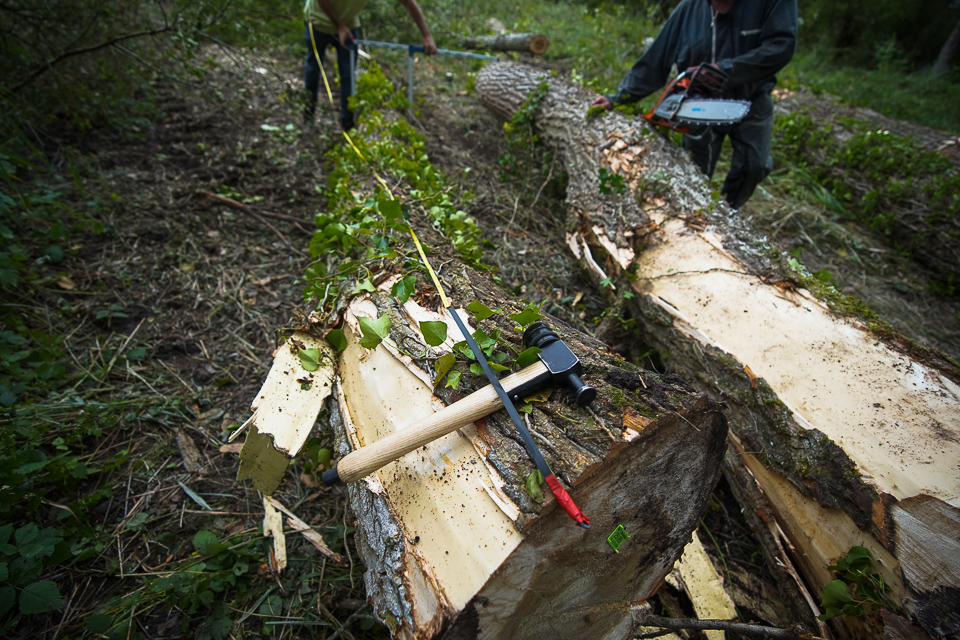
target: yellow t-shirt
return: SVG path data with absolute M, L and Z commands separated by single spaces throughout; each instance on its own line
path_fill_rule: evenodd
M 305 0 L 304 11 L 304 20 L 314 25 L 314 29 L 329 34 L 337 34 L 337 28 L 322 9 L 316 0 Z M 351 29 L 359 26 L 357 17 L 369 0 L 328 0 L 343 23 Z

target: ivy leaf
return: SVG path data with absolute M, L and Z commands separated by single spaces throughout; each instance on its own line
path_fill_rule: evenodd
M 33 583 L 24 588 L 20 596 L 20 610 L 23 615 L 44 613 L 61 608 L 62 600 L 56 583 L 50 580 L 42 580 Z
M 456 357 L 451 353 L 447 353 L 436 360 L 435 364 L 436 376 L 434 385 L 438 384 L 443 377 L 453 366 L 456 362 Z
M 301 364 L 306 371 L 314 371 L 318 369 L 320 364 L 321 353 L 319 348 L 312 348 L 306 349 L 302 348 L 298 348 Z
M 337 353 L 341 352 L 347 347 L 347 341 L 344 333 L 342 329 L 332 329 L 327 335 L 327 340 Z
M 363 317 L 359 318 L 359 323 L 363 336 L 359 341 L 362 346 L 368 349 L 375 349 L 388 335 L 392 325 L 388 315 L 382 315 L 375 319 Z
M 517 366 L 520 368 L 524 368 L 538 361 L 538 354 L 541 353 L 541 349 L 537 347 L 530 347 L 519 354 L 516 360 Z
M 476 319 L 479 322 L 494 314 L 495 312 L 479 301 L 472 301 L 467 307 L 467 309 Z
M 535 469 L 526 478 L 525 484 L 527 492 L 533 500 L 539 504 L 543 502 L 544 498 L 543 490 L 541 486 L 545 479 L 539 469 Z
M 416 280 L 416 276 L 411 275 L 403 278 L 395 283 L 394 284 L 391 291 L 391 295 L 396 298 L 400 304 L 404 304 L 415 291 Z
M 522 326 L 526 326 L 536 321 L 545 317 L 539 313 L 539 305 L 535 303 L 530 303 L 523 311 L 517 314 L 509 314 L 509 317 Z
M 448 327 L 445 322 L 439 321 L 422 321 L 418 324 L 426 342 L 430 346 L 438 346 L 446 340 Z

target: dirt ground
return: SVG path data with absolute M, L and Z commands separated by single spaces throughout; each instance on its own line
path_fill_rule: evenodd
M 208 84 L 226 97 L 221 103 L 172 85 L 157 87 L 164 99 L 163 116 L 141 140 L 131 141 L 93 130 L 71 142 L 89 161 L 86 197 L 96 196 L 101 204 L 97 215 L 110 231 L 83 237 L 58 289 L 45 292 L 43 303 L 62 310 L 73 327 L 68 346 L 76 361 L 110 359 L 108 349 L 146 348 L 147 358 L 112 367 L 104 382 L 104 395 L 149 401 L 141 412 L 132 412 L 104 450 L 123 448 L 146 463 L 130 467 L 127 481 L 93 511 L 104 531 L 124 531 L 82 571 L 66 571 L 58 578 L 67 603 L 39 628 L 21 624 L 19 633 L 51 635 L 82 629 L 83 617 L 139 588 L 129 575 L 157 575 L 190 555 L 193 535 L 204 527 L 220 533 L 255 530 L 263 512 L 253 486 L 236 482 L 237 454 L 224 448 L 229 432 L 249 416 L 249 405 L 269 369 L 278 331 L 302 313 L 302 282 L 314 214 L 323 210 L 324 153 L 339 141 L 333 111 L 321 107 L 315 126 L 304 127 L 295 100 L 301 86 L 299 60 L 239 57 L 212 50 Z M 502 124 L 466 90 L 472 66 L 464 62 L 418 61 L 415 85 L 425 99 L 412 123 L 425 135 L 432 162 L 475 196 L 469 206 L 490 244 L 483 261 L 497 265 L 505 285 L 531 299 L 553 299 L 550 312 L 589 331 L 607 306 L 567 254 L 562 236 L 564 213 L 556 168 L 502 181 L 498 159 L 506 150 Z M 892 324 L 912 338 L 960 357 L 959 303 L 927 294 L 911 264 L 894 260 L 869 236 L 814 212 L 789 213 L 760 193 L 743 213 L 768 221 L 772 242 L 789 250 L 808 229 L 788 223 L 822 218 L 804 256 L 811 269 L 829 268 L 843 290 L 862 296 Z M 275 497 L 322 533 L 330 547 L 349 556 L 352 565 L 324 583 L 323 572 L 335 570 L 307 544 L 291 539 L 291 568 L 282 577 L 271 571 L 266 542 L 252 542 L 262 560 L 259 576 L 231 608 L 263 615 L 286 615 L 306 608 L 343 637 L 387 637 L 382 626 L 364 629 L 362 571 L 351 543 L 350 518 L 342 492 L 299 481 L 300 468 L 295 464 Z M 746 618 L 780 625 L 792 622 L 730 496 L 721 484 L 706 522 L 718 541 L 712 552 L 731 566 Z M 195 637 L 183 610 L 143 606 L 129 628 L 143 637 Z M 406 72 L 402 58 L 380 57 L 389 78 L 400 80 Z M 287 626 L 278 635 L 316 638 L 316 628 Z M 190 473 L 183 464 L 192 446 L 199 452 L 200 470 Z M 835 247 L 852 245 L 852 238 L 864 248 L 843 259 Z M 148 525 L 134 530 L 122 526 L 142 512 Z M 282 593 L 285 610 L 262 609 Z M 198 504 L 184 486 L 208 502 L 209 510 Z M 226 204 L 208 194 L 219 194 L 245 206 Z

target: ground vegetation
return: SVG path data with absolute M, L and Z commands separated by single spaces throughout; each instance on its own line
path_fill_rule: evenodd
M 280 574 L 271 563 L 258 495 L 250 484 L 234 482 L 238 461 L 227 437 L 245 418 L 283 328 L 321 306 L 340 282 L 363 283 L 364 258 L 385 245 L 351 183 L 360 173 L 355 156 L 337 132 L 335 110 L 324 107 L 311 127 L 301 117 L 302 28 L 296 6 L 266 9 L 254 2 L 38 3 L 13 1 L 0 4 L 0 105 L 0 627 L 6 637 L 387 637 L 367 608 L 351 519 L 342 492 L 318 486 L 316 475 L 329 461 L 330 435 L 318 432 L 275 496 L 312 526 L 347 564 L 335 565 L 304 542 L 291 540 L 289 568 Z M 862 12 L 867 25 L 833 14 L 847 5 L 802 2 L 801 54 L 783 74 L 778 106 L 775 172 L 741 213 L 767 230 L 766 248 L 795 283 L 831 291 L 838 307 L 943 358 L 960 359 L 960 305 L 956 267 L 950 265 L 958 205 L 957 70 L 935 77 L 926 72 L 957 20 L 955 5 L 939 1 L 925 18 L 903 5 Z M 651 368 L 660 364 L 605 288 L 596 289 L 566 254 L 563 239 L 565 174 L 553 151 L 526 134 L 522 117 L 506 126 L 475 100 L 472 84 L 480 63 L 439 58 L 416 61 L 413 105 L 360 97 L 361 127 L 383 127 L 402 142 L 361 149 L 388 181 L 404 182 L 412 202 L 434 216 L 438 233 L 469 259 L 492 268 L 503 286 L 588 333 L 598 331 L 626 357 Z M 439 45 L 454 48 L 461 35 L 483 33 L 486 19 L 497 16 L 510 30 L 544 32 L 552 40 L 547 58 L 521 58 L 599 92 L 612 89 L 671 7 L 671 3 L 523 2 L 492 17 L 488 2 L 440 2 L 426 11 Z M 791 605 L 783 602 L 732 497 L 721 482 L 704 522 L 714 559 L 734 587 L 741 619 L 789 627 L 795 620 Z M 417 41 L 397 2 L 371 0 L 363 35 L 377 40 Z M 396 92 L 406 83 L 406 56 L 375 51 L 366 90 Z M 324 270 L 324 255 L 353 252 L 350 274 Z M 683 594 L 666 587 L 660 608 L 680 615 L 687 607 Z M 945 242 L 940 257 L 928 255 L 932 237 Z

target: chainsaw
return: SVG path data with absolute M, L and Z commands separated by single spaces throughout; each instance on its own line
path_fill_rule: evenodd
M 680 74 L 664 91 L 654 108 L 643 117 L 652 124 L 666 127 L 684 134 L 698 135 L 702 133 L 710 126 L 731 124 L 741 121 L 747 114 L 751 105 L 750 101 L 722 99 L 719 97 L 728 75 L 714 65 L 703 64 L 690 68 Z

